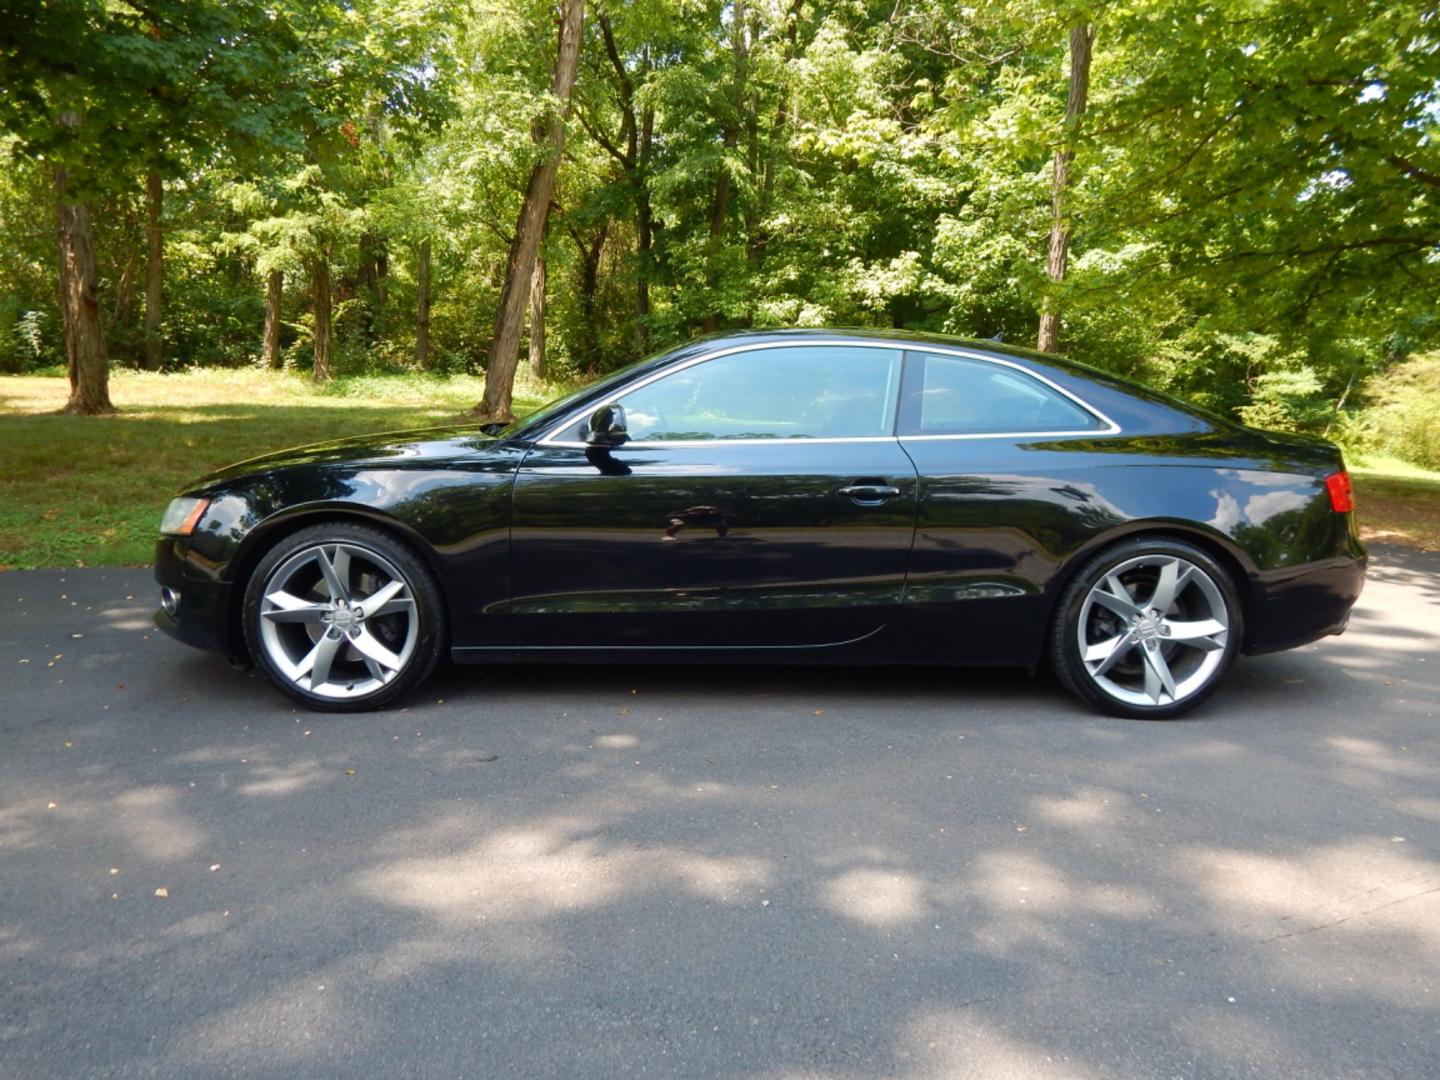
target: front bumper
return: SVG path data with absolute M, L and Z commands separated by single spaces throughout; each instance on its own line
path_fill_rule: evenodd
M 160 587 L 174 591 L 173 611 L 163 605 L 155 612 L 154 621 L 161 630 L 180 641 L 199 649 L 235 657 L 242 656 L 245 650 L 239 631 L 239 619 L 232 585 L 220 579 L 215 568 L 192 551 L 184 538 L 163 537 L 156 544 L 154 576 Z

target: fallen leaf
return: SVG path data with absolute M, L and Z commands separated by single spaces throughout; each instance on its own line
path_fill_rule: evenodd
M 168 888 L 164 887 L 160 887 L 155 890 L 154 896 L 158 898 L 168 898 L 169 896 Z
M 356 769 L 345 769 L 345 775 L 352 776 L 356 775 Z

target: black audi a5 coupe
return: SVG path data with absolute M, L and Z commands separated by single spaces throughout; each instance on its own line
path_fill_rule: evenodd
M 1324 440 L 1252 430 L 1076 363 L 992 343 L 894 332 L 789 330 L 713 336 L 631 365 L 508 426 L 466 426 L 351 439 L 272 454 L 209 475 L 168 505 L 157 546 L 158 624 L 182 642 L 252 661 L 284 694 L 320 711 L 375 709 L 417 687 L 446 654 L 459 662 L 559 661 L 904 664 L 1052 667 L 1066 687 L 1099 708 L 1126 717 L 1172 718 L 1207 698 L 1238 656 L 1287 649 L 1343 630 L 1363 584 L 1365 561 L 1340 452 Z

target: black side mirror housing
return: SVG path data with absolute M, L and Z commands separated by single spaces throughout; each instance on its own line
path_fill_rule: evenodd
M 601 447 L 613 447 L 621 445 L 629 440 L 624 407 L 614 404 L 599 407 L 590 418 L 585 439 L 587 445 Z

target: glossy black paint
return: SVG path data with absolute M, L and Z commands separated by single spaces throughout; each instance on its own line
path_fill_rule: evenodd
M 157 547 L 156 579 L 182 593 L 178 615 L 156 615 L 167 632 L 203 648 L 239 654 L 238 595 L 263 552 L 288 531 L 329 518 L 355 518 L 386 526 L 416 547 L 437 575 L 447 598 L 452 652 L 462 660 L 561 659 L 600 654 L 636 659 L 1037 664 L 1058 592 L 1085 557 L 1119 537 L 1162 532 L 1202 544 L 1233 571 L 1247 606 L 1247 652 L 1286 648 L 1341 629 L 1363 583 L 1364 558 L 1351 515 L 1332 511 L 1323 478 L 1341 467 L 1338 451 L 1323 441 L 1249 430 L 1078 365 L 997 345 L 891 333 L 780 331 L 701 341 L 644 362 L 577 395 L 560 408 L 490 436 L 470 426 L 346 441 L 271 455 L 216 473 L 189 490 L 213 500 L 194 537 L 162 539 Z M 958 347 L 1019 364 L 1075 394 L 1116 423 L 1120 432 L 1064 436 L 949 439 L 915 438 L 599 446 L 538 444 L 540 436 L 568 415 L 584 416 L 650 373 L 732 344 L 793 344 L 798 339 Z
M 889 622 L 901 605 L 914 528 L 917 486 L 914 465 L 895 441 L 817 444 L 800 441 L 761 445 L 645 446 L 601 450 L 540 447 L 526 457 L 515 483 L 512 524 L 513 612 L 516 640 L 542 645 L 761 646 L 829 645 L 865 637 Z M 838 489 L 868 481 L 899 491 L 878 501 L 846 497 Z

